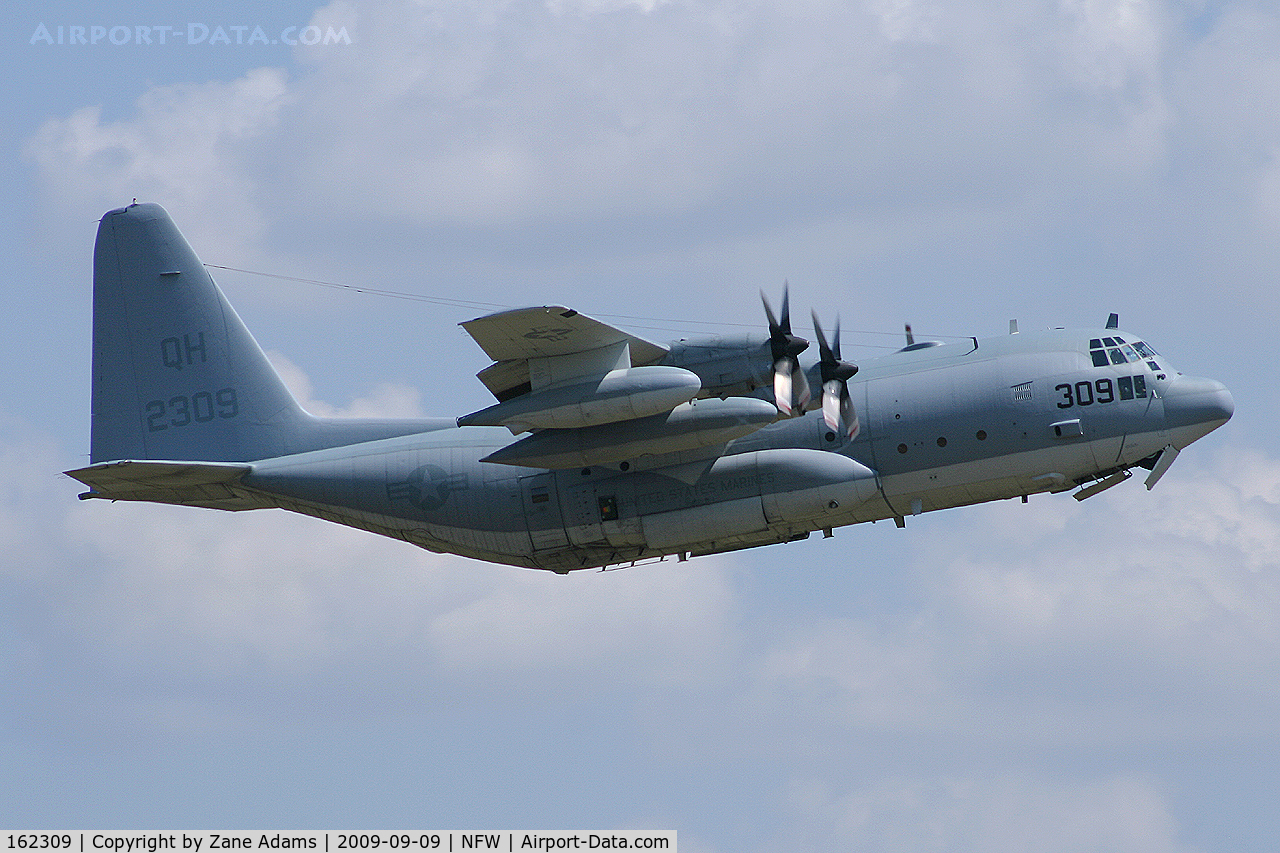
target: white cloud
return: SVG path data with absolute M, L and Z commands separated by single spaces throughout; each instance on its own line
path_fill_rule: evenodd
M 1063 168 L 1130 180 L 1161 162 L 1166 113 L 1156 92 L 1169 38 L 1149 5 L 1127 0 L 1068 4 L 1060 11 L 948 9 L 924 3 L 812 4 L 782 10 L 769 4 L 571 4 L 594 13 L 625 6 L 620 14 L 556 15 L 528 5 L 387 2 L 356 7 L 340 1 L 317 12 L 315 22 L 349 27 L 354 44 L 299 49 L 306 70 L 290 79 L 279 69 L 257 69 L 232 82 L 164 87 L 141 97 L 132 118 L 106 123 L 92 107 L 46 124 L 28 146 L 50 189 L 62 199 L 94 195 L 90 207 L 147 194 L 215 217 L 234 207 L 245 222 L 225 226 L 250 239 L 261 230 L 261 208 L 284 210 L 307 198 L 303 217 L 482 229 L 570 222 L 578 229 L 601 218 L 683 217 L 700 210 L 721 210 L 745 204 L 765 209 L 789 196 L 823 216 L 893 194 L 910 205 L 940 197 L 978 208 L 989 198 L 1029 199 Z M 1090 109 L 1044 101 L 1044 89 L 1077 90 Z M 1043 42 L 1035 62 L 1028 62 L 1030 33 Z M 731 227 L 758 230 L 761 219 L 745 217 Z M 922 145 L 941 134 L 949 146 Z
M 912 0 L 867 0 L 866 5 L 869 11 L 880 19 L 880 25 L 883 35 L 891 41 L 908 41 L 932 42 L 937 41 L 941 10 L 937 4 Z
M 796 629 L 794 636 L 777 638 L 763 659 L 760 671 L 761 693 L 783 708 L 794 700 L 796 707 L 818 712 L 829 722 L 835 720 L 855 728 L 920 731 L 933 731 L 941 721 L 955 717 L 955 697 L 946 683 L 944 651 L 937 643 L 941 638 L 913 618 L 877 624 L 856 620 L 820 620 Z
M 368 395 L 356 398 L 348 406 L 338 407 L 315 398 L 312 382 L 305 372 L 280 352 L 271 351 L 267 353 L 270 362 L 294 397 L 307 412 L 322 417 L 379 418 L 417 418 L 426 416 L 422 409 L 420 392 L 415 388 L 399 383 L 382 382 L 376 385 Z
M 141 97 L 131 115 L 108 121 L 91 107 L 45 123 L 25 148 L 39 169 L 52 220 L 75 223 L 138 195 L 166 203 L 205 259 L 335 280 L 429 282 L 433 290 L 475 281 L 519 304 L 590 283 L 615 283 L 621 299 L 634 299 L 640 282 L 666 303 L 681 304 L 691 287 L 705 306 L 733 304 L 746 278 L 806 278 L 826 293 L 849 281 L 882 280 L 873 310 L 897 315 L 959 295 L 964 305 L 1030 301 L 1024 277 L 1047 282 L 1039 299 L 1073 300 L 1079 264 L 1106 266 L 1112 252 L 1158 265 L 1168 230 L 1182 224 L 1200 237 L 1182 244 L 1225 288 L 1272 301 L 1275 288 L 1251 288 L 1260 268 L 1280 267 L 1272 246 L 1274 122 L 1244 94 L 1273 90 L 1273 16 L 1229 12 L 1211 38 L 1194 42 L 1162 8 L 1135 0 L 1084 0 L 1012 9 L 916 2 L 671 4 L 559 15 L 538 4 L 383 3 L 335 2 L 317 11 L 315 23 L 349 29 L 353 44 L 298 48 L 296 70 L 257 69 L 229 82 L 161 87 Z M 982 258 L 1025 255 L 1028 244 L 1043 248 L 1023 274 Z M 1180 287 L 1199 286 L 1194 263 L 1171 263 Z M 1239 221 L 1238 193 L 1251 197 L 1250 223 Z
M 26 144 L 26 154 L 34 162 L 46 195 L 56 202 L 58 215 L 72 209 L 80 217 L 128 204 L 131 199 L 160 200 L 173 210 L 201 210 L 220 224 L 221 233 L 231 233 L 239 246 L 259 236 L 265 226 L 257 207 L 262 173 L 253 163 L 254 152 L 274 132 L 282 112 L 292 99 L 284 69 L 259 67 L 228 83 L 185 83 L 151 89 L 139 97 L 128 120 L 104 121 L 100 106 L 83 107 L 64 119 L 48 119 Z M 224 244 L 201 232 L 199 244 L 218 249 Z
M 5 710 L 55 733 L 65 726 L 88 738 L 138 726 L 176 735 L 245 730 L 275 717 L 285 706 L 296 719 L 365 712 L 374 689 L 380 713 L 411 713 L 426 691 L 448 685 L 464 694 L 517 684 L 527 701 L 545 701 L 569 688 L 579 699 L 598 691 L 688 688 L 722 665 L 733 646 L 735 598 L 720 560 L 648 566 L 626 571 L 560 576 L 425 552 L 402 542 L 275 510 L 234 513 L 134 503 L 74 500 L 79 487 L 56 472 L 67 465 L 50 443 L 3 436 L 0 453 L 7 474 L 0 486 L 0 582 L 6 590 L 4 671 L 15 689 Z
M 632 10 L 647 14 L 673 1 L 671 0 L 546 0 L 546 8 L 557 14 L 575 13 L 583 15 L 607 13 L 623 10 Z
M 805 814 L 798 835 L 811 843 L 793 849 L 895 850 L 904 853 L 962 850 L 979 850 L 997 853 L 1032 850 L 1071 853 L 1118 850 L 1166 853 L 1190 850 L 1178 840 L 1179 828 L 1158 788 L 1148 780 L 1130 776 L 1115 776 L 1087 782 L 1069 782 L 1024 776 L 891 778 L 833 796 L 822 786 L 795 785 L 792 802 Z
M 1280 462 L 1249 451 L 1223 453 L 1211 467 L 1174 469 L 1149 495 L 1135 481 L 1080 505 L 1064 496 L 1035 498 L 1026 506 L 1007 503 L 956 510 L 909 525 L 914 556 L 908 572 L 926 596 L 919 606 L 900 615 L 812 620 L 779 633 L 758 665 L 755 700 L 764 719 L 803 718 L 801 744 L 864 731 L 957 737 L 1003 749 L 1012 744 L 1061 744 L 1088 751 L 1145 741 L 1168 743 L 1226 733 L 1247 738 L 1273 733 L 1280 700 Z
M 581 672 L 587 682 L 600 671 L 625 671 L 635 683 L 696 684 L 708 677 L 735 643 L 732 616 L 734 597 L 718 561 L 711 559 L 692 564 L 641 567 L 607 573 L 579 573 L 550 585 L 540 577 L 521 576 L 462 607 L 435 616 L 430 626 L 434 646 L 444 666 L 475 675 L 497 674 L 507 679 L 544 679 L 547 672 Z
M 1085 82 L 1115 90 L 1131 89 L 1137 85 L 1148 92 L 1156 85 L 1166 39 L 1159 6 L 1146 0 L 1068 0 L 1060 4 L 1061 13 L 1068 24 L 1063 34 L 1067 61 L 1078 71 Z
M 39 576 L 37 567 L 46 560 L 52 536 L 43 509 L 54 497 L 62 494 L 60 478 L 57 474 L 55 444 L 47 438 L 24 436 L 9 436 L 5 417 L 0 413 L 0 468 L 4 473 L 0 494 L 0 567 L 10 579 L 26 583 L 35 582 Z
M 730 599 L 720 572 L 705 563 L 689 573 L 659 566 L 630 573 L 562 577 L 421 552 L 405 544 L 314 520 L 269 511 L 235 514 L 167 507 L 94 502 L 59 507 L 74 541 L 101 567 L 77 583 L 62 570 L 43 577 L 66 588 L 65 627 L 95 640 L 105 658 L 213 680 L 265 668 L 279 676 L 304 679 L 322 667 L 373 666 L 402 686 L 442 665 L 461 672 L 537 673 L 540 681 L 626 661 L 636 679 L 684 679 L 705 668 L 706 656 L 725 642 L 725 613 Z
M 1001 637 L 1009 658 L 1041 662 L 1068 647 L 1106 671 L 1117 665 L 1137 670 L 1157 667 L 1171 677 L 1198 679 L 1219 689 L 1274 682 L 1280 653 L 1280 602 L 1280 464 L 1254 451 L 1222 453 L 1213 468 L 1174 470 L 1148 495 L 1135 481 L 1097 498 L 1106 512 L 1077 512 L 1042 499 L 1036 507 L 993 508 L 985 513 L 986 548 L 974 540 L 949 556 L 932 547 L 929 554 L 946 566 L 947 595 L 982 635 Z M 1065 511 L 1076 518 L 1059 533 L 1039 537 L 1030 552 L 989 535 L 991 522 L 998 528 L 1020 524 L 1022 516 Z M 1280 697 L 1264 688 L 1272 703 Z
M 1233 3 L 1214 10 L 1213 29 L 1190 45 L 1182 62 L 1170 67 L 1174 85 L 1170 86 L 1170 98 L 1178 119 L 1178 140 L 1186 153 L 1179 177 L 1210 203 L 1203 226 L 1216 244 L 1223 245 L 1228 234 L 1239 230 L 1251 246 L 1269 250 L 1262 256 L 1269 265 L 1275 262 L 1274 248 L 1280 228 L 1280 186 L 1275 178 L 1280 119 L 1274 111 L 1257 107 L 1280 99 L 1280 64 L 1274 47 L 1280 40 L 1280 17 L 1273 8 L 1247 3 Z M 1213 258 L 1224 284 L 1245 300 L 1272 299 L 1276 289 L 1249 273 L 1260 261 L 1252 257 L 1242 270 L 1233 265 L 1228 251 L 1223 258 Z

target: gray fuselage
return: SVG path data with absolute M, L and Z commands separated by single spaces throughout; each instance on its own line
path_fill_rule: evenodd
M 279 507 L 387 535 L 436 551 L 561 572 L 673 555 L 680 558 L 793 540 L 843 525 L 909 516 L 949 507 L 1082 486 L 1078 499 L 1120 483 L 1134 466 L 1148 467 L 1150 489 L 1185 446 L 1230 419 L 1234 402 L 1220 382 L 1179 375 L 1143 341 L 1114 329 L 1045 331 L 939 345 L 923 343 L 854 366 L 839 361 L 838 332 L 829 348 L 815 321 L 819 354 L 800 361 L 807 342 L 792 335 L 785 296 L 781 321 L 769 313 L 770 336 L 712 336 L 657 345 L 559 305 L 508 310 L 462 324 L 494 362 L 477 375 L 499 402 L 455 419 L 356 420 L 313 417 L 300 406 L 165 210 L 156 204 L 133 204 L 104 214 L 95 243 L 90 465 L 67 473 L 91 487 L 81 498 L 148 501 L 231 510 Z
M 405 539 L 423 547 L 504 563 L 564 571 L 633 561 L 667 554 L 696 555 L 802 538 L 812 531 L 889 518 L 1048 491 L 1063 491 L 1146 461 L 1169 445 L 1179 449 L 1229 419 L 1232 402 L 1220 383 L 1177 375 L 1158 356 L 1096 366 L 1088 347 L 1091 340 L 1138 338 L 1109 330 L 1051 330 L 918 348 L 862 362 L 861 371 L 849 385 L 864 427 L 852 442 L 827 428 L 819 411 L 778 422 L 727 444 L 717 458 L 643 457 L 615 464 L 551 471 L 476 461 L 513 441 L 505 428 L 463 426 L 256 462 L 242 485 L 273 497 L 279 506 Z

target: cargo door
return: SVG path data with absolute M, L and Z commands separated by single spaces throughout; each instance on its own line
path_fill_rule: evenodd
M 564 526 L 562 512 L 552 472 L 520 478 L 520 484 L 530 541 L 534 552 L 568 547 L 568 540 Z

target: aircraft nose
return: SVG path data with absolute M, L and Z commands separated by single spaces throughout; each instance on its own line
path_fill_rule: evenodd
M 1230 393 L 1222 383 L 1211 379 L 1189 376 L 1178 376 L 1169 383 L 1164 392 L 1164 409 L 1167 425 L 1172 429 L 1195 428 L 1200 437 L 1225 423 L 1233 416 L 1234 402 Z

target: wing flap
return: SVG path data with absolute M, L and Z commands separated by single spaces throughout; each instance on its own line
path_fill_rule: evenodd
M 606 371 L 615 366 L 620 352 L 629 354 L 628 366 L 643 366 L 657 363 L 669 352 L 667 347 L 630 334 L 562 306 L 544 306 L 499 312 L 462 323 L 464 329 L 495 363 L 476 374 L 501 403 L 528 392 L 532 389 Z
M 477 376 L 500 403 L 529 393 L 532 387 L 527 359 L 497 362 L 479 372 Z
M 274 507 L 275 503 L 239 485 L 241 478 L 251 470 L 251 465 L 244 463 L 122 460 L 98 464 L 64 473 L 90 487 L 90 491 L 81 495 L 82 498 L 102 498 L 113 500 L 142 501 L 230 510 L 241 510 Z

